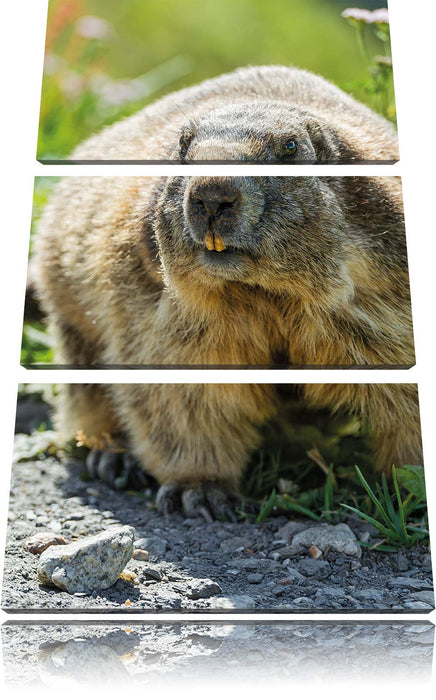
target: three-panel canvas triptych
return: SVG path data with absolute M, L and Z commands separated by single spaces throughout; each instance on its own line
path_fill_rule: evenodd
M 37 158 L 52 174 L 35 178 L 21 362 L 32 379 L 19 387 L 2 605 L 7 612 L 429 613 L 433 608 L 433 586 L 417 385 L 407 380 L 415 358 L 402 187 L 387 6 L 383 0 L 361 0 L 357 9 L 340 0 L 225 0 L 221 2 L 105 0 L 49 0 Z M 80 383 L 60 384 L 55 370 L 81 370 Z M 401 383 L 379 382 L 377 370 L 403 370 Z M 316 370 L 340 370 L 338 384 L 318 380 Z M 122 370 L 122 381 L 107 382 L 98 370 Z M 40 369 L 53 369 L 53 383 L 37 384 Z M 245 370 L 259 370 L 259 382 L 245 382 Z M 349 370 L 365 370 L 359 383 L 348 381 Z M 183 370 L 183 381 L 171 382 L 171 370 Z

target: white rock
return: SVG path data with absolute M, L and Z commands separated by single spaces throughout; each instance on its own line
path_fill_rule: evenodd
M 296 553 L 307 552 L 310 547 L 314 546 L 324 552 L 328 549 L 354 557 L 361 558 L 361 549 L 356 540 L 355 536 L 347 524 L 341 523 L 337 525 L 327 525 L 311 527 L 295 535 L 292 540 L 291 547 L 291 552 Z
M 42 553 L 38 566 L 38 576 L 41 582 L 47 585 L 53 585 L 69 593 L 89 592 L 107 589 L 115 583 L 133 554 L 134 528 L 126 526 L 108 529 L 94 536 L 87 537 L 67 545 L 50 547 Z

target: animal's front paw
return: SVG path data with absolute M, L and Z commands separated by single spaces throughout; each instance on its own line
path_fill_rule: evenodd
M 134 490 L 142 490 L 150 486 L 150 479 L 144 472 L 137 461 L 131 454 L 96 450 L 91 450 L 86 459 L 86 467 L 89 474 L 92 478 L 98 479 L 115 489 L 123 489 L 130 488 Z
M 202 517 L 209 523 L 215 520 L 225 520 L 236 522 L 235 510 L 239 500 L 236 496 L 228 493 L 220 486 L 212 482 L 206 482 L 195 487 L 191 486 L 183 486 L 179 484 L 165 484 L 159 488 L 156 498 L 156 504 L 159 511 L 165 515 L 181 509 L 187 517 Z

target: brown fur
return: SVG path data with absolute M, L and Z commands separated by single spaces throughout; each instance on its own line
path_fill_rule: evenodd
M 221 178 L 64 178 L 43 215 L 35 245 L 40 297 L 59 341 L 59 362 L 74 366 L 338 366 L 407 366 L 414 363 L 412 327 L 400 185 L 398 178 L 283 177 Z M 159 481 L 215 479 L 235 486 L 249 453 L 257 444 L 258 426 L 275 413 L 278 399 L 273 386 L 265 385 L 114 385 L 105 399 L 71 385 L 59 422 L 68 435 L 79 429 L 88 435 L 126 431 L 136 454 Z M 422 461 L 416 388 L 406 384 L 358 385 L 308 385 L 301 391 L 308 404 L 353 412 L 373 426 L 379 467 L 388 472 L 393 464 Z M 198 197 L 234 203 L 213 221 L 198 206 Z M 223 252 L 206 251 L 203 239 L 209 229 L 223 240 L 231 252 L 221 265 Z

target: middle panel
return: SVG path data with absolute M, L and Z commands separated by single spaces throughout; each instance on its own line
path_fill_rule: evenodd
M 38 178 L 35 191 L 35 231 L 32 235 L 22 361 L 25 366 L 110 367 L 212 367 L 407 368 L 415 364 L 401 180 L 397 177 L 120 177 Z

